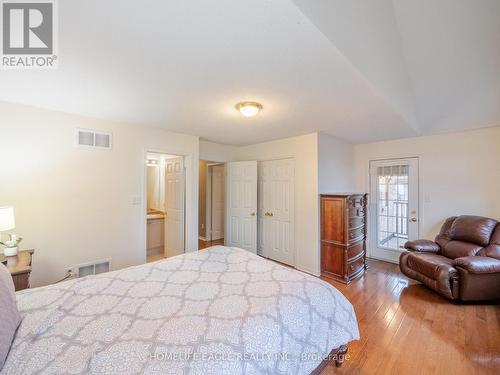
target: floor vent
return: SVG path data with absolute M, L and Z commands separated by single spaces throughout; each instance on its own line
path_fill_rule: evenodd
M 89 147 L 105 149 L 111 149 L 112 143 L 112 134 L 108 132 L 104 132 L 95 130 L 85 129 L 77 129 L 77 145 L 84 147 Z
M 106 259 L 77 265 L 67 268 L 67 271 L 71 271 L 77 278 L 109 272 L 111 269 L 111 259 Z

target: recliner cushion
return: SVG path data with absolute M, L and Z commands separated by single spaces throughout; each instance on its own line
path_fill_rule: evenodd
M 464 215 L 456 218 L 450 228 L 450 238 L 453 240 L 462 241 L 481 245 L 482 248 L 489 244 L 491 236 L 498 222 L 494 219 L 477 216 L 470 216 Z
M 452 260 L 447 258 L 440 255 L 425 253 L 419 253 L 417 254 L 413 253 L 408 256 L 407 261 L 407 266 L 415 271 L 420 273 L 432 279 L 436 279 L 437 276 L 441 270 L 445 270 L 449 272 L 454 272 L 456 271 L 452 264 Z
M 439 255 L 427 253 L 415 253 L 407 251 L 400 254 L 399 262 L 402 273 L 411 278 L 421 282 L 430 288 L 436 291 L 446 298 L 453 299 L 457 298 L 459 293 L 458 284 L 458 270 L 451 265 L 451 260 Z
M 490 244 L 479 252 L 477 255 L 486 256 L 494 258 L 500 260 L 500 223 L 498 224 L 497 224 L 496 228 L 493 233 L 490 240 Z
M 483 249 L 483 247 L 477 244 L 460 241 L 454 240 L 447 242 L 445 246 L 440 250 L 442 255 L 448 258 L 453 259 L 470 256 L 475 256 L 479 251 Z

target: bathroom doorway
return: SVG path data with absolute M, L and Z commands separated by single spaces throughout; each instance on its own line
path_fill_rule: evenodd
M 199 249 L 217 245 L 224 245 L 225 211 L 225 165 L 222 163 L 200 160 L 199 193 Z
M 185 190 L 186 192 L 184 157 L 176 155 L 148 152 L 146 157 L 147 177 L 147 262 L 150 262 L 178 255 L 185 252 Z

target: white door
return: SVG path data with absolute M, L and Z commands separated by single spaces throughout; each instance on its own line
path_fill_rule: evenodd
M 165 210 L 166 214 L 165 221 L 165 257 L 171 257 L 179 254 L 184 253 L 185 211 L 185 174 L 182 156 L 177 158 L 167 159 L 165 162 Z
M 209 220 L 211 228 L 211 235 L 208 236 L 210 240 L 219 240 L 224 238 L 224 215 L 225 217 L 224 204 L 225 197 L 224 188 L 224 165 L 215 165 L 210 167 L 210 179 L 211 183 L 210 196 L 210 216 Z
M 417 239 L 419 235 L 419 183 L 418 158 L 409 158 L 407 159 L 395 159 L 370 162 L 370 182 L 371 186 L 370 205 L 370 257 L 389 261 L 397 263 L 400 255 L 404 248 L 404 244 L 409 240 Z
M 259 251 L 262 256 L 290 265 L 294 266 L 295 241 L 294 232 L 294 159 L 284 159 L 282 160 L 265 161 L 259 164 L 259 208 L 258 212 L 259 216 Z
M 247 161 L 245 162 L 232 162 L 227 164 L 227 204 L 226 237 L 225 242 L 227 246 L 239 247 L 255 253 L 257 252 L 257 161 Z

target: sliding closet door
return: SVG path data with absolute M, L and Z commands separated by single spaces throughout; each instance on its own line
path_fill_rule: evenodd
M 232 162 L 227 164 L 227 196 L 226 245 L 236 247 L 242 248 L 255 253 L 257 252 L 257 161 L 247 161 L 245 162 Z
M 294 222 L 294 181 L 295 177 L 294 168 L 294 159 L 284 159 L 261 162 L 259 166 L 259 249 L 262 256 L 290 265 L 294 265 L 295 261 L 294 257 L 295 253 Z

